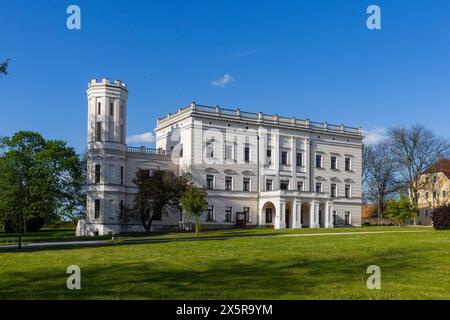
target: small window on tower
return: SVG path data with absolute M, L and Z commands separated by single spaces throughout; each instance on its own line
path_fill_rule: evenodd
M 101 168 L 99 164 L 95 165 L 95 183 L 100 183 Z
M 95 199 L 94 206 L 94 218 L 96 219 L 100 217 L 100 201 L 99 199 Z
M 101 113 L 101 104 L 102 103 L 98 102 L 98 107 L 97 114 L 100 115 Z
M 114 114 L 114 103 L 112 102 L 110 102 L 110 116 L 113 116 Z
M 96 122 L 95 133 L 95 141 L 101 141 L 101 135 L 102 127 L 102 123 L 100 122 Z

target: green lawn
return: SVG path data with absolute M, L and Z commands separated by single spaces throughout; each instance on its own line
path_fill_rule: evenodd
M 450 231 L 435 231 L 429 228 L 370 227 L 362 228 L 322 230 L 318 232 L 352 231 L 413 230 L 425 231 L 416 233 L 354 234 L 302 237 L 274 237 L 270 234 L 286 234 L 311 232 L 315 230 L 292 230 L 282 231 L 266 229 L 224 231 L 203 233 L 203 236 L 222 236 L 220 240 L 184 241 L 190 234 L 157 235 L 151 239 L 177 237 L 179 241 L 135 244 L 124 243 L 78 248 L 60 248 L 20 252 L 0 251 L 0 299 L 201 299 L 433 299 L 450 299 Z M 70 291 L 66 287 L 66 268 L 73 264 L 80 265 L 82 276 L 82 289 Z M 365 285 L 367 277 L 366 267 L 373 264 L 380 266 L 382 274 L 382 290 L 368 290 Z M 242 236 L 236 239 L 228 236 Z

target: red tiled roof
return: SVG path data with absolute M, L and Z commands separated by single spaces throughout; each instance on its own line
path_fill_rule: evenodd
M 444 159 L 435 163 L 426 169 L 423 173 L 426 174 L 441 172 L 444 173 L 450 180 L 450 159 Z

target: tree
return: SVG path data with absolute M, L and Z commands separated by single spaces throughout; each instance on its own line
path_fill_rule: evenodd
M 431 218 L 433 222 L 433 227 L 438 230 L 441 230 L 450 229 L 450 204 L 445 204 L 447 205 L 444 205 L 434 209 L 431 214 Z
M 170 210 L 176 210 L 180 212 L 180 200 L 183 194 L 187 189 L 190 184 L 190 177 L 186 175 L 178 177 L 172 171 L 162 170 L 156 170 L 150 175 L 148 171 L 142 169 L 136 173 L 136 177 L 133 179 L 133 183 L 137 185 L 138 191 L 135 196 L 131 208 L 126 208 L 122 214 L 121 219 L 124 224 L 130 221 L 140 221 L 146 231 L 150 232 L 153 221 L 161 219 L 162 215 L 167 213 Z
M 365 190 L 365 197 L 377 204 L 377 208 L 378 218 L 380 218 L 385 210 L 386 206 L 386 200 L 396 192 L 398 188 L 397 180 L 395 178 L 395 173 L 396 167 L 395 162 L 391 155 L 389 145 L 386 143 L 381 143 L 374 146 L 365 146 L 363 154 L 363 171 Z
M 416 125 L 408 129 L 401 127 L 392 128 L 388 132 L 389 139 L 388 143 L 390 144 L 392 152 L 392 156 L 396 163 L 396 175 L 401 184 L 407 191 L 412 202 L 416 207 L 418 203 L 417 192 L 420 187 L 418 182 L 422 172 L 428 167 L 439 160 L 449 156 L 450 150 L 450 145 L 448 140 L 442 137 L 437 136 L 430 130 L 420 125 Z
M 10 59 L 5 60 L 3 63 L 0 63 L 0 78 L 3 74 L 5 77 L 8 73 L 8 66 Z
M 80 196 L 84 186 L 82 163 L 73 148 L 67 147 L 65 142 L 58 140 L 46 140 L 38 133 L 25 131 L 21 131 L 10 137 L 4 137 L 1 141 L 0 148 L 1 152 L 0 157 L 0 223 L 12 231 L 26 232 L 39 230 L 47 222 L 51 222 L 74 214 L 74 210 L 81 210 Z
M 201 226 L 201 222 L 200 218 L 201 214 L 205 211 L 207 204 L 205 197 L 205 190 L 197 187 L 192 184 L 186 191 L 183 195 L 181 199 L 181 205 L 184 210 L 188 216 L 195 219 L 195 226 L 196 236 L 198 236 Z
M 388 218 L 394 221 L 397 221 L 404 224 L 411 219 L 414 218 L 417 212 L 417 206 L 415 206 L 407 196 L 401 195 L 399 200 L 392 199 L 388 201 L 387 206 L 387 214 Z

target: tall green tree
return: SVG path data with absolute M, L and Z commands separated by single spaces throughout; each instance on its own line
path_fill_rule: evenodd
M 156 170 L 151 174 L 145 170 L 139 170 L 132 182 L 137 185 L 138 191 L 135 196 L 131 207 L 124 210 L 121 217 L 122 223 L 128 223 L 134 221 L 139 221 L 147 232 L 151 232 L 151 227 L 154 220 L 159 220 L 169 211 L 176 211 L 181 212 L 180 203 L 180 199 L 191 183 L 189 175 L 177 176 L 172 171 L 164 170 Z
M 402 194 L 399 200 L 392 199 L 388 201 L 386 210 L 388 218 L 392 220 L 403 224 L 410 220 L 414 218 L 417 212 L 417 208 L 410 199 L 410 198 Z
M 73 148 L 68 147 L 64 141 L 58 140 L 45 140 L 39 133 L 26 131 L 19 131 L 11 137 L 4 137 L 0 144 L 0 222 L 8 229 L 15 230 L 20 232 L 33 231 L 40 229 L 45 222 L 50 222 L 82 213 L 84 204 L 81 200 L 85 184 L 85 175 L 82 161 Z
M 199 188 L 193 185 L 191 185 L 186 191 L 183 195 L 181 199 L 181 205 L 184 210 L 189 217 L 195 219 L 195 227 L 196 235 L 197 237 L 201 228 L 201 221 L 200 219 L 201 215 L 205 210 L 207 205 L 207 201 L 205 199 L 205 190 Z

